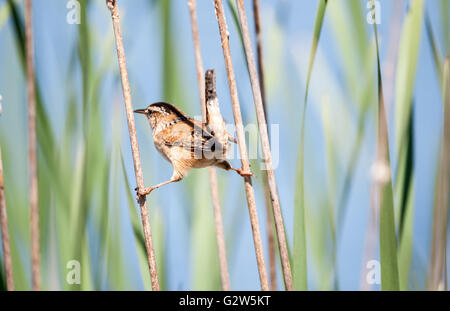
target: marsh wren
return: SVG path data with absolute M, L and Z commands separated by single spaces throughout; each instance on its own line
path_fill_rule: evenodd
M 218 99 L 216 94 L 214 70 L 207 70 L 205 76 L 206 108 L 206 123 L 201 122 L 189 117 L 185 113 L 175 106 L 165 102 L 159 102 L 151 104 L 147 108 L 135 110 L 134 112 L 146 115 L 150 125 L 155 146 L 165 159 L 173 165 L 173 175 L 169 180 L 148 188 L 140 189 L 136 188 L 139 196 L 145 196 L 155 189 L 167 184 L 180 181 L 192 168 L 201 168 L 215 166 L 227 170 L 233 170 L 242 176 L 252 176 L 252 172 L 245 172 L 240 169 L 233 168 L 226 159 L 230 146 L 230 142 L 236 143 L 235 139 L 226 129 L 226 125 L 220 111 Z

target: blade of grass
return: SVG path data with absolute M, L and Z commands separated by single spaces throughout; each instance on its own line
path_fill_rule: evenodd
M 163 95 L 166 101 L 177 104 L 176 105 L 183 110 L 187 107 L 186 103 L 190 101 L 187 100 L 188 94 L 180 85 L 180 73 L 179 58 L 177 54 L 177 49 L 179 48 L 175 43 L 174 23 L 171 13 L 172 4 L 173 0 L 166 0 L 164 1 L 159 1 L 161 8 L 161 15 L 160 15 L 162 38 L 163 40 L 162 45 L 163 51 L 162 58 L 163 66 L 162 75 Z
M 98 218 L 96 228 L 98 228 L 98 234 L 100 241 L 100 246 L 96 254 L 94 264 L 96 264 L 93 270 L 95 284 L 94 282 L 95 290 L 102 290 L 103 273 L 102 268 L 102 263 L 107 262 L 108 253 L 108 249 L 110 249 L 110 239 L 113 234 L 110 234 L 110 227 L 114 228 L 115 234 L 118 235 L 120 231 L 120 227 L 116 219 L 111 222 L 108 216 L 108 208 L 111 204 L 109 195 L 102 196 L 99 203 Z M 100 192 L 101 191 L 107 195 L 109 191 L 110 183 L 114 181 L 112 193 L 117 197 L 112 198 L 115 205 L 119 201 L 117 193 L 118 193 L 117 185 L 118 175 L 116 165 L 112 168 L 110 156 L 103 162 L 102 175 L 103 175 L 99 183 Z M 119 259 L 121 254 L 120 249 L 120 238 L 114 235 L 114 239 L 118 245 L 113 250 L 118 253 L 112 256 L 116 259 Z M 117 271 L 121 271 L 120 265 L 117 265 L 112 268 Z M 123 284 L 120 277 L 116 284 L 118 283 Z
M 322 29 L 326 9 L 328 0 L 320 0 L 318 4 L 313 34 L 313 39 L 311 47 L 305 91 L 300 137 L 301 137 L 300 147 L 297 165 L 296 180 L 295 204 L 294 217 L 294 234 L 293 275 L 293 282 L 294 290 L 307 290 L 307 252 L 305 228 L 305 212 L 304 189 L 304 145 L 306 113 L 308 94 L 314 61 Z
M 414 186 L 413 182 L 414 174 L 414 148 L 413 144 L 414 140 L 413 105 L 414 87 L 420 44 L 422 24 L 422 20 L 424 13 L 424 4 L 423 0 L 416 0 L 411 3 L 410 9 L 405 19 L 399 46 L 396 83 L 395 106 L 395 127 L 396 125 L 395 137 L 397 156 L 397 166 L 396 179 L 394 191 L 395 197 L 396 216 L 399 239 L 399 264 L 400 290 L 408 290 L 408 278 L 412 252 L 412 233 L 414 209 L 413 199 L 414 197 Z M 408 234 L 404 235 L 405 230 Z
M 116 1 L 114 0 L 107 0 L 105 5 L 110 9 L 116 41 L 116 47 L 121 76 L 123 92 L 125 102 L 132 152 L 137 185 L 139 189 L 144 188 L 144 183 L 139 152 L 139 148 L 136 133 L 130 90 L 126 65 L 124 48 L 122 40 L 122 36 L 120 26 L 119 13 Z M 152 285 L 152 289 L 155 291 L 159 290 L 158 274 L 156 266 L 156 262 L 151 234 L 151 228 L 147 206 L 145 197 L 141 197 L 139 203 L 141 211 L 142 221 L 146 246 L 148 261 Z
M 11 13 L 11 11 L 10 7 L 7 2 L 5 2 L 1 5 L 0 10 L 0 31 L 6 23 L 10 17 Z
M 334 290 L 338 290 L 337 263 L 337 250 L 336 227 L 336 218 L 333 200 L 336 196 L 336 186 L 335 188 L 336 176 L 335 145 L 332 139 L 332 120 L 329 109 L 328 96 L 324 96 L 322 100 L 321 117 L 322 124 L 325 140 L 325 148 L 327 157 L 328 179 L 328 198 L 327 203 L 328 221 L 327 225 L 330 229 L 331 241 L 332 242 L 331 249 L 331 254 L 332 268 L 330 272 L 329 280 L 334 283 Z
M 88 95 L 91 89 L 92 70 L 90 61 L 91 57 L 90 43 L 89 22 L 87 15 L 89 1 L 83 0 L 81 3 L 81 15 L 84 22 L 79 26 L 78 41 L 78 57 L 81 69 L 82 82 L 81 85 L 82 115 L 83 149 L 83 159 L 81 169 L 81 188 L 79 204 L 76 208 L 77 213 L 74 219 L 74 236 L 72 242 L 73 251 L 72 256 L 79 261 L 82 268 L 81 275 L 88 277 L 80 284 L 73 284 L 71 290 L 80 290 L 90 288 L 93 284 L 89 284 L 91 280 L 89 268 L 89 263 L 84 261 L 89 259 L 89 249 L 86 234 L 89 214 L 92 210 L 91 202 L 93 195 L 93 185 L 97 183 L 96 173 L 98 169 L 98 163 L 95 156 L 98 153 L 93 150 L 98 146 L 95 142 L 97 135 L 101 136 L 101 132 L 91 137 L 90 132 L 95 125 L 94 116 L 91 117 L 90 103 Z
M 196 173 L 204 175 L 197 177 L 197 186 L 194 191 L 194 207 L 192 221 L 192 235 L 191 240 L 192 250 L 192 267 L 193 283 L 192 281 L 193 290 L 221 290 L 221 276 L 219 272 L 220 267 L 219 258 L 217 255 L 218 251 L 216 244 L 216 240 L 214 236 L 214 224 L 211 220 L 213 214 L 209 207 L 209 202 L 204 199 L 204 189 L 207 188 L 206 171 Z
M 399 282 L 397 252 L 397 246 L 395 226 L 393 196 L 390 168 L 388 130 L 386 116 L 386 112 L 384 104 L 383 89 L 379 51 L 377 25 L 373 22 L 377 55 L 378 98 L 378 108 L 377 139 L 375 177 L 375 187 L 378 200 L 380 215 L 380 253 L 381 275 L 381 284 L 382 290 L 399 290 Z M 373 20 L 376 20 L 375 13 L 375 3 L 371 0 L 371 6 Z
M 214 2 L 216 19 L 217 18 L 226 68 L 234 117 L 236 128 L 242 166 L 242 170 L 248 172 L 250 170 L 243 124 L 234 72 L 230 51 L 229 40 L 229 36 L 222 0 L 215 0 Z M 254 190 L 252 184 L 251 177 L 247 176 L 244 179 L 247 201 L 250 217 L 255 250 L 261 286 L 262 290 L 269 290 L 268 282 L 262 245 L 256 207 Z
M 332 1 L 329 5 L 329 10 L 334 32 L 341 52 L 341 57 L 344 64 L 345 85 L 346 91 L 349 95 L 349 102 L 355 104 L 358 109 L 356 131 L 356 138 L 350 150 L 350 157 L 345 170 L 342 188 L 339 193 L 336 215 L 337 242 L 339 243 L 341 234 L 340 233 L 346 215 L 350 193 L 359 158 L 361 153 L 368 122 L 367 122 L 372 106 L 375 92 L 374 73 L 375 68 L 368 64 L 373 64 L 376 54 L 371 46 L 375 45 L 368 38 L 366 27 L 367 23 L 359 1 Z M 361 87 L 355 87 L 355 85 L 361 85 Z
M 71 289 L 78 290 L 94 288 L 100 289 L 102 285 L 101 273 L 93 273 L 101 263 L 101 258 L 105 251 L 106 241 L 101 234 L 107 232 L 106 227 L 98 232 L 102 247 L 92 251 L 87 233 L 89 220 L 97 221 L 94 228 L 105 227 L 108 217 L 100 216 L 105 213 L 109 197 L 107 193 L 109 176 L 110 156 L 109 148 L 105 146 L 105 137 L 102 127 L 102 115 L 100 107 L 101 102 L 99 92 L 104 76 L 106 67 L 103 63 L 97 73 L 95 63 L 91 60 L 95 57 L 92 43 L 95 33 L 88 16 L 88 10 L 91 2 L 84 0 L 81 3 L 81 15 L 84 22 L 79 26 L 78 43 L 76 52 L 81 70 L 81 95 L 82 107 L 81 111 L 82 121 L 81 128 L 83 152 L 80 199 L 77 203 L 74 224 L 75 239 L 73 241 L 74 252 L 72 257 L 79 259 L 82 269 L 82 274 L 89 276 L 80 284 L 74 284 Z M 100 261 L 91 259 L 100 256 Z M 111 284 L 119 288 L 122 284 Z M 102 192 L 106 195 L 96 195 Z M 111 262 L 117 264 L 120 260 Z M 114 282 L 119 278 L 111 280 Z M 64 160 L 66 166 L 68 163 Z

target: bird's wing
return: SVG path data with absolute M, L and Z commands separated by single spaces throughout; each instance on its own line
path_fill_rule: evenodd
M 217 144 L 214 136 L 209 133 L 206 129 L 204 125 L 199 122 L 194 120 L 190 120 L 190 122 L 186 122 L 177 124 L 174 131 L 174 128 L 165 130 L 165 133 L 162 133 L 161 137 L 163 137 L 164 143 L 168 146 L 179 146 L 184 148 L 192 152 L 199 151 L 204 151 L 211 150 L 212 145 Z

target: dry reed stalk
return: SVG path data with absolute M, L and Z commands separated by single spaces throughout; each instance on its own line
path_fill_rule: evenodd
M 257 53 L 258 69 L 258 73 L 262 100 L 266 121 L 268 121 L 265 91 L 264 65 L 263 60 L 262 37 L 261 21 L 260 12 L 259 0 L 253 0 L 253 12 L 255 28 L 256 42 Z
M 242 169 L 247 172 L 250 170 L 244 131 L 237 90 L 234 71 L 230 52 L 229 41 L 229 36 L 222 0 L 214 0 L 215 9 L 215 13 L 218 23 L 228 80 L 237 135 L 241 159 Z M 266 270 L 258 219 L 255 200 L 254 190 L 252 184 L 251 177 L 248 176 L 244 177 L 245 188 L 249 212 L 256 256 L 261 286 L 262 290 L 269 290 L 268 280 Z
M 267 236 L 268 246 L 269 268 L 269 274 L 270 288 L 272 291 L 276 291 L 278 287 L 277 285 L 276 264 L 276 257 L 275 244 L 274 229 L 275 231 L 271 204 L 270 194 L 268 190 L 268 185 L 267 176 L 263 176 L 263 182 L 265 201 L 266 218 Z
M 5 267 L 6 283 L 8 291 L 14 291 L 14 283 L 12 265 L 11 255 L 10 242 L 8 222 L 7 216 L 6 203 L 4 189 L 4 182 L 2 162 L 1 148 L 0 151 L 0 220 L 2 239 L 3 254 Z
M 437 195 L 433 215 L 433 225 L 431 248 L 431 255 L 429 273 L 429 279 L 427 287 L 430 290 L 445 290 L 447 284 L 444 273 L 446 269 L 447 229 L 449 196 L 450 180 L 450 164 L 449 160 L 450 156 L 450 79 L 448 79 L 449 71 L 449 58 L 447 57 L 445 61 L 444 70 L 444 77 L 448 76 L 442 80 L 447 84 L 443 86 L 444 114 L 442 140 L 442 144 L 440 156 L 440 169 L 438 173 Z
M 3 171 L 2 158 L 1 147 L 0 150 L 0 221 L 2 241 L 3 253 L 5 268 L 6 281 L 7 291 L 14 291 L 14 284 L 11 254 L 10 242 L 8 222 L 7 215 L 6 202 L 4 188 L 4 182 Z M 0 115 L 1 113 L 1 95 L 0 97 Z
M 266 206 L 266 220 L 269 256 L 269 264 L 270 286 L 273 291 L 277 290 L 276 266 L 275 249 L 274 230 L 273 215 L 271 209 L 271 202 L 268 183 L 267 176 L 263 174 L 263 183 L 265 195 Z M 258 72 L 263 106 L 264 110 L 265 119 L 268 125 L 269 124 L 266 101 L 265 90 L 264 65 L 263 59 L 262 36 L 261 22 L 259 6 L 259 0 L 253 0 L 253 12 L 255 28 L 256 42 L 257 52 Z
M 226 254 L 226 249 L 221 211 L 216 171 L 214 168 L 209 168 L 209 175 L 211 188 L 211 192 L 213 205 L 214 218 L 216 231 L 216 236 L 218 247 L 219 262 L 221 275 L 222 288 L 225 292 L 230 290 L 230 283 L 229 278 L 227 261 Z
M 37 153 L 36 116 L 36 94 L 34 78 L 35 76 L 33 56 L 34 58 L 32 15 L 32 0 L 25 0 L 25 23 L 26 57 L 26 75 L 28 106 L 28 129 L 29 151 L 29 167 L 30 171 L 29 180 L 30 212 L 31 242 L 32 279 L 32 286 L 33 290 L 40 290 L 40 246 L 38 192 L 37 167 Z
M 111 12 L 113 26 L 114 30 L 116 47 L 120 72 L 125 105 L 127 117 L 129 133 L 137 185 L 139 189 L 144 188 L 144 182 L 140 158 L 138 142 L 137 138 L 129 83 L 128 78 L 125 55 L 120 25 L 119 12 L 117 6 L 116 0 L 106 0 L 106 4 Z M 159 290 L 158 274 L 157 271 L 155 255 L 153 245 L 148 210 L 145 197 L 141 197 L 139 200 L 143 229 L 149 268 L 153 292 Z
M 218 248 L 219 261 L 221 274 L 222 289 L 226 291 L 230 290 L 228 268 L 226 254 L 226 250 L 222 219 L 217 176 L 215 169 L 211 167 L 208 170 L 210 182 L 211 192 L 216 233 L 216 237 Z M 188 0 L 188 5 L 190 13 L 191 24 L 195 54 L 197 75 L 200 98 L 200 103 L 203 122 L 206 122 L 206 101 L 204 73 L 201 51 L 196 10 L 196 4 L 195 0 Z
M 278 242 L 285 286 L 286 290 L 293 290 L 291 269 L 288 255 L 286 238 L 280 205 L 276 181 L 273 169 L 272 159 L 265 115 L 262 99 L 259 81 L 258 80 L 255 62 L 245 9 L 243 0 L 236 0 L 243 37 L 245 51 L 250 77 L 253 96 L 257 118 L 263 154 L 263 160 L 267 175 L 273 211 L 277 233 Z
M 195 0 L 188 0 L 188 4 L 190 15 L 191 27 L 193 39 L 195 57 L 196 63 L 197 77 L 199 90 L 200 100 L 201 109 L 203 122 L 207 121 L 206 120 L 206 101 L 205 86 L 204 73 L 201 51 L 199 34 L 196 10 L 196 4 Z

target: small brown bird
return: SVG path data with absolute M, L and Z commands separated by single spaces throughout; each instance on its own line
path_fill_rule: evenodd
M 225 122 L 221 114 L 215 88 L 215 76 L 213 70 L 207 70 L 205 77 L 207 106 L 206 104 L 207 112 L 206 124 L 189 117 L 183 112 L 175 106 L 168 103 L 162 102 L 153 103 L 146 108 L 133 111 L 147 116 L 152 132 L 153 138 L 156 149 L 173 165 L 173 174 L 170 180 L 163 182 L 151 187 L 142 189 L 136 189 L 139 196 L 145 196 L 155 189 L 167 184 L 180 181 L 188 172 L 192 168 L 202 168 L 211 166 L 215 166 L 227 170 L 233 170 L 242 176 L 252 176 L 252 172 L 244 172 L 240 169 L 233 168 L 226 158 L 231 142 L 237 143 L 234 137 L 229 134 L 225 127 Z

